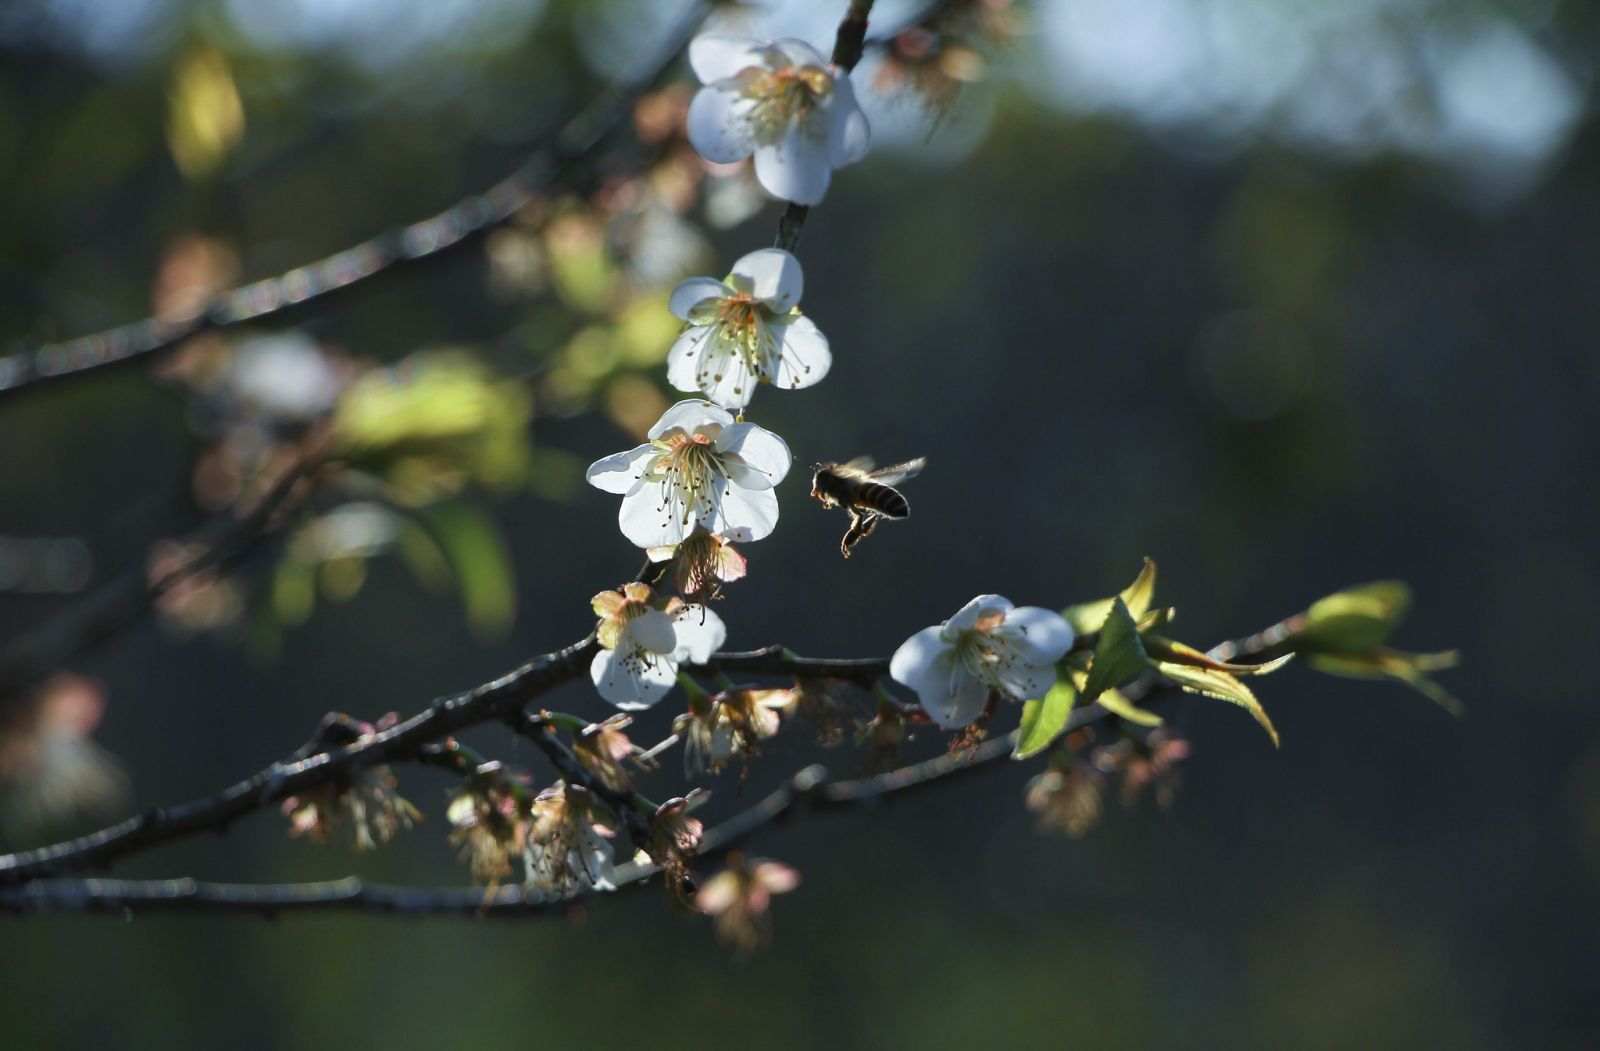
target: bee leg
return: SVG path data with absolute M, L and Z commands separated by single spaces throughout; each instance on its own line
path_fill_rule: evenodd
M 854 547 L 874 531 L 879 516 L 872 512 L 850 509 L 851 522 L 841 542 L 841 553 L 845 558 L 849 558 Z

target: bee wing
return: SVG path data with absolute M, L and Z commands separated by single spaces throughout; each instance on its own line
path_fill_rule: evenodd
M 854 474 L 865 475 L 872 471 L 874 462 L 870 456 L 858 456 L 842 464 L 835 465 L 836 472 L 846 475 Z
M 882 484 L 892 486 L 904 481 L 918 474 L 926 466 L 926 457 L 920 457 L 913 460 L 884 467 L 870 472 L 867 477 Z

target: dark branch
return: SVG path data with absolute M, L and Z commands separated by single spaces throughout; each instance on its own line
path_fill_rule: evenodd
M 509 222 L 541 190 L 573 176 L 584 162 L 628 117 L 636 100 L 672 66 L 703 18 L 703 4 L 694 4 L 668 37 L 659 54 L 641 74 L 616 84 L 560 129 L 547 137 L 518 169 L 485 192 L 468 197 L 429 219 L 391 230 L 335 254 L 275 276 L 219 294 L 201 309 L 185 317 L 154 317 L 95 334 L 19 352 L 0 359 L 0 395 L 154 356 L 200 333 L 230 328 L 314 303 L 321 305 L 350 289 L 408 265 L 452 251 Z
M 448 914 L 498 916 L 564 915 L 583 903 L 605 897 L 598 891 L 563 900 L 545 900 L 514 886 L 491 888 L 465 887 L 435 889 L 370 885 L 353 877 L 329 882 L 276 885 L 202 883 L 191 879 L 152 881 L 51 879 L 0 889 L 0 912 L 24 913 L 51 912 L 192 912 L 273 915 L 289 911 L 354 911 L 387 914 Z M 830 782 L 823 767 L 808 766 L 758 803 L 707 831 L 698 854 L 703 861 L 717 858 L 751 838 L 758 831 L 809 815 L 848 811 L 994 765 L 1014 748 L 1014 733 L 987 741 L 968 756 L 942 756 L 869 778 Z M 615 880 L 619 892 L 641 886 L 659 870 L 652 866 L 624 865 Z M 1094 705 L 1074 714 L 1071 726 L 1083 726 L 1107 714 Z M 550 737 L 536 724 L 522 727 L 536 742 Z
M 31 632 L 10 640 L 0 652 L 0 707 L 39 678 L 59 668 L 63 662 L 97 646 L 143 616 L 171 589 L 203 572 L 228 566 L 243 558 L 275 530 L 309 492 L 314 477 L 328 462 L 313 454 L 287 471 L 243 518 L 223 517 L 185 541 L 201 549 L 190 561 L 152 582 L 142 568 L 132 569 L 105 584 Z
M 276 763 L 214 796 L 169 808 L 151 810 L 119 824 L 75 840 L 0 857 L 0 885 L 14 884 L 38 877 L 103 866 L 136 851 L 199 831 L 221 831 L 236 818 L 262 807 L 335 780 L 362 766 L 415 757 L 428 745 L 466 727 L 501 718 L 556 685 L 578 677 L 587 667 L 595 646 L 592 637 L 560 651 L 542 656 L 499 678 L 468 691 L 435 700 L 425 711 L 395 726 L 345 746 Z

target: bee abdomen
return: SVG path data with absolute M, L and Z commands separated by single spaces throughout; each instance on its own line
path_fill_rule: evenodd
M 897 490 L 890 486 L 873 482 L 864 482 L 858 491 L 856 502 L 860 505 L 875 511 L 885 517 L 899 519 L 909 516 L 909 504 L 905 497 Z

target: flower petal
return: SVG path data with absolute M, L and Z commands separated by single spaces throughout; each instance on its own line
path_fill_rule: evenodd
M 686 123 L 688 137 L 695 150 L 708 161 L 721 164 L 735 163 L 749 156 L 756 146 L 750 117 L 755 103 L 737 90 L 718 87 L 703 87 L 696 93 L 689 107 Z
M 935 626 L 921 630 L 905 641 L 896 651 L 890 660 L 890 675 L 895 681 L 912 688 L 920 681 L 927 670 L 940 656 L 951 649 L 949 643 L 942 639 L 939 627 Z
M 1043 698 L 1056 682 L 1056 669 L 1054 663 L 1038 664 L 1019 661 L 1002 666 L 997 673 L 1005 693 L 1015 700 L 1031 700 Z
M 735 542 L 747 542 L 762 539 L 772 533 L 779 515 L 779 506 L 776 494 L 773 490 L 754 490 L 731 484 L 723 494 L 716 510 L 703 525 Z
M 672 653 L 677 646 L 673 618 L 661 610 L 650 609 L 629 621 L 626 627 L 627 636 L 638 646 L 653 653 L 662 654 Z
M 685 605 L 672 617 L 677 643 L 672 656 L 675 661 L 703 664 L 725 643 L 727 634 L 726 626 L 718 615 L 704 605 Z
M 821 134 L 814 134 L 809 121 L 800 121 L 793 124 L 777 144 L 755 148 L 755 170 L 759 184 L 775 197 L 803 205 L 816 205 L 825 196 L 831 177 L 831 167 L 828 161 L 828 137 L 824 128 Z
M 688 56 L 692 70 L 702 83 L 711 84 L 734 77 L 744 69 L 764 65 L 764 55 L 773 46 L 760 40 L 715 34 L 705 34 L 694 39 L 689 45 Z
M 679 544 L 693 529 L 693 523 L 684 523 L 680 516 L 670 513 L 665 506 L 667 502 L 663 484 L 644 486 L 624 496 L 619 511 L 619 526 L 624 536 L 635 545 L 644 548 Z
M 653 441 L 676 427 L 690 433 L 700 429 L 713 426 L 721 428 L 731 425 L 735 419 L 727 411 L 700 399 L 686 399 L 668 408 L 647 434 Z
M 733 470 L 737 466 L 746 467 L 764 477 L 764 483 L 742 483 L 751 488 L 769 488 L 782 481 L 790 469 L 792 458 L 789 448 L 781 437 L 758 425 L 746 422 L 733 424 L 719 433 L 713 444 L 723 456 L 731 477 L 736 477 Z
M 836 87 L 827 100 L 828 158 L 831 167 L 838 168 L 861 160 L 869 151 L 871 140 L 870 126 L 865 115 L 856 100 L 849 74 L 838 74 L 835 79 Z
M 990 690 L 988 686 L 976 679 L 958 659 L 954 650 L 940 638 L 940 628 L 927 628 L 905 642 L 891 660 L 891 677 L 917 692 L 920 705 L 936 723 L 947 730 L 962 727 L 972 722 L 984 710 Z
M 669 298 L 669 308 L 673 314 L 681 319 L 688 320 L 694 307 L 708 300 L 722 299 L 734 291 L 721 282 L 709 277 L 691 277 L 680 282 L 673 290 Z
M 661 451 L 650 445 L 641 445 L 631 450 L 605 457 L 590 465 L 585 475 L 590 484 L 603 491 L 616 494 L 626 494 L 632 489 L 645 472 L 651 459 Z
M 748 360 L 733 342 L 722 337 L 720 330 L 712 330 L 713 334 L 707 342 L 698 362 L 695 378 L 695 382 L 708 399 L 720 406 L 733 409 L 741 409 L 749 403 L 759 382 L 759 376 L 751 370 Z
M 825 337 L 808 317 L 800 316 L 783 327 L 781 332 L 782 350 L 776 375 L 773 381 L 776 386 L 787 389 L 798 389 L 815 384 L 826 376 L 831 366 L 831 350 Z
M 1040 665 L 1052 665 L 1063 657 L 1071 648 L 1075 638 L 1073 629 L 1063 617 L 1054 611 L 1039 607 L 1017 607 L 1007 613 L 1001 625 L 993 633 L 1010 639 L 1022 659 L 1027 662 Z
M 828 63 L 812 44 L 797 38 L 780 38 L 772 41 L 768 47 L 777 49 L 792 65 L 826 67 Z
M 702 389 L 698 379 L 701 361 L 709 341 L 715 336 L 717 329 L 712 326 L 696 326 L 687 329 L 679 335 L 669 350 L 667 359 L 669 383 L 679 391 L 694 392 Z
M 622 710 L 639 710 L 652 706 L 668 693 L 676 680 L 676 668 L 670 658 L 659 656 L 650 661 L 630 660 L 621 650 L 601 650 L 591 662 L 591 679 L 602 697 Z
M 943 626 L 944 636 L 947 640 L 953 640 L 959 633 L 971 630 L 982 616 L 989 613 L 1006 613 L 1013 608 L 1010 601 L 999 595 L 985 594 L 976 597 L 970 601 Z
M 803 289 L 803 273 L 799 261 L 788 251 L 777 248 L 766 248 L 749 253 L 738 260 L 732 267 L 733 284 L 735 288 L 766 302 L 777 312 L 784 313 L 799 303 Z

